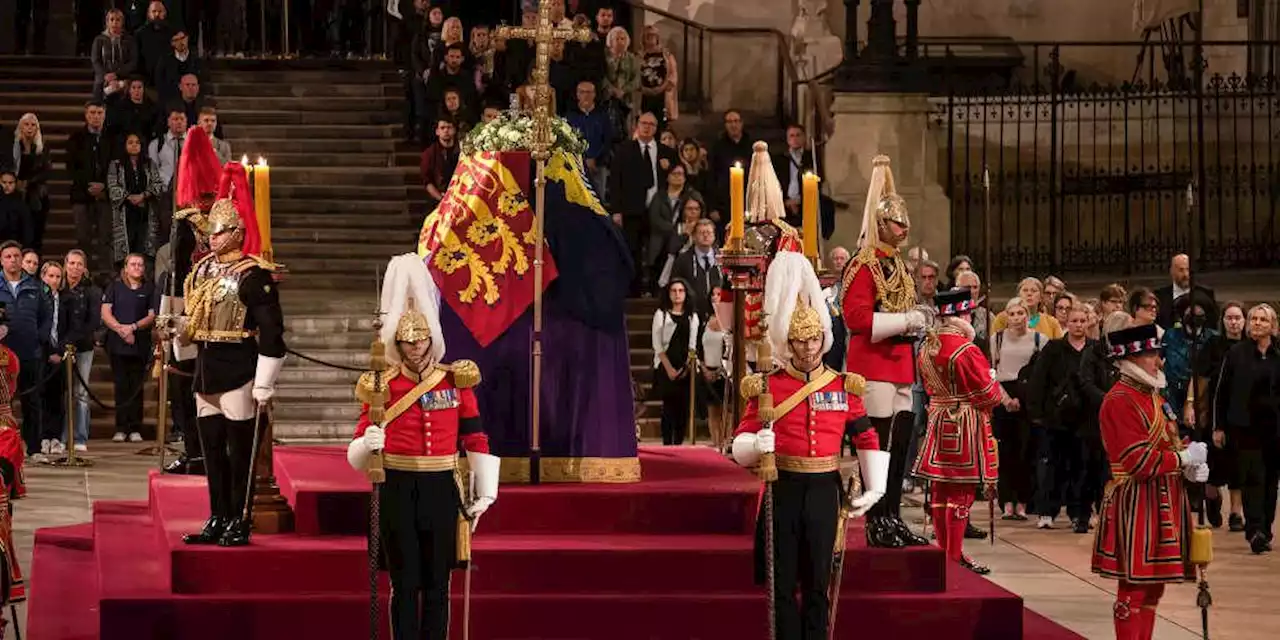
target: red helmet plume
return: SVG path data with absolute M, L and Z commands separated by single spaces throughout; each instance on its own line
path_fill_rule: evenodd
M 188 131 L 183 143 L 183 147 L 177 170 L 176 203 L 179 209 L 194 207 L 206 210 L 211 206 L 218 189 L 219 179 L 222 173 L 222 166 L 213 148 L 209 135 L 197 126 L 193 126 Z

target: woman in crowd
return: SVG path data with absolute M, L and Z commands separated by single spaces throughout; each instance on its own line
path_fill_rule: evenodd
M 1028 323 L 1029 315 L 1024 301 L 1019 297 L 1008 300 L 1001 315 L 1007 318 L 1007 326 L 993 336 L 992 359 L 998 381 L 1012 400 L 1008 407 L 996 407 L 992 416 L 994 434 L 999 444 L 999 467 L 998 495 L 1003 508 L 1003 520 L 1027 520 L 1027 504 L 1033 497 L 1035 447 L 1025 404 L 1028 399 L 1026 386 L 1034 359 L 1047 339 L 1042 334 L 1029 330 Z
M 683 226 L 682 219 L 685 209 L 685 203 L 690 200 L 697 200 L 701 211 L 702 195 L 687 186 L 683 164 L 674 164 L 666 175 L 667 188 L 654 195 L 648 210 L 650 232 L 645 261 L 646 267 L 669 273 L 666 267 L 666 258 L 673 258 L 681 249 L 685 241 L 681 233 Z M 660 282 L 660 276 L 652 281 Z
M 66 375 L 62 367 L 63 355 L 67 341 L 67 306 L 62 301 L 63 266 L 55 261 L 45 261 L 40 269 L 40 277 L 44 285 L 42 293 L 45 297 L 45 305 L 52 311 L 49 337 L 44 341 L 47 363 L 45 370 L 46 379 L 43 390 L 43 407 L 41 435 L 41 451 L 49 455 L 62 455 L 66 453 L 65 437 Z
M 687 138 L 680 144 L 679 153 L 680 161 L 684 167 L 686 175 L 686 183 L 692 188 L 696 189 L 701 193 L 710 193 L 709 184 L 711 177 L 705 156 L 701 153 L 698 141 L 693 138 Z
M 45 145 L 38 117 L 33 113 L 26 113 L 20 118 L 12 148 L 17 190 L 22 192 L 30 215 L 29 242 L 23 244 L 41 251 L 50 203 L 47 184 L 52 168 L 49 148 Z
M 126 436 L 130 442 L 142 442 L 143 406 L 144 395 L 141 390 L 144 383 L 151 354 L 151 332 L 156 316 L 155 306 L 158 300 L 152 283 L 144 279 L 145 257 L 134 253 L 126 256 L 120 275 L 104 292 L 101 309 L 101 318 L 108 331 L 106 338 L 106 349 L 110 358 L 116 410 L 114 442 L 125 442 Z
M 1089 338 L 1095 340 L 1100 339 L 1101 334 L 1099 308 L 1100 304 L 1098 299 L 1091 299 L 1084 303 L 1089 312 L 1086 332 Z
M 641 94 L 640 113 L 651 112 L 657 117 L 659 131 L 668 128 L 669 124 L 677 120 L 679 116 L 676 104 L 677 68 L 674 56 L 662 46 L 660 35 L 656 27 L 652 25 L 644 27 L 642 41 L 642 49 L 640 57 L 640 90 Z
M 698 318 L 687 298 L 690 288 L 685 280 L 677 278 L 670 281 L 661 294 L 659 309 L 655 312 L 651 330 L 652 346 L 655 353 L 653 383 L 650 397 L 662 401 L 661 430 L 664 445 L 678 445 L 683 444 L 688 425 L 690 407 L 689 368 L 691 361 L 690 354 L 695 352 L 698 332 Z
M 17 190 L 17 181 L 14 172 L 6 167 L 0 167 L 0 243 L 8 241 L 15 241 L 20 246 L 26 246 L 30 241 L 30 212 L 23 193 Z
M 107 181 L 108 192 L 112 207 L 112 243 L 114 264 L 121 267 L 127 254 L 137 253 L 145 256 L 148 263 L 154 260 L 159 227 L 159 221 L 155 211 L 156 196 L 165 190 L 158 169 L 142 151 L 142 143 L 139 134 L 129 134 L 125 140 L 123 155 L 112 161 L 108 169 Z
M 1248 336 L 1228 351 L 1221 366 L 1215 395 L 1213 445 L 1223 449 L 1230 441 L 1236 456 L 1236 470 L 1244 509 L 1245 535 L 1254 554 L 1271 551 L 1277 499 L 1277 484 L 1280 480 L 1280 349 L 1275 342 L 1276 314 L 1271 305 L 1259 304 L 1248 311 Z
M 1045 278 L 1044 282 L 1042 303 L 1046 308 L 1042 310 L 1050 310 L 1050 306 L 1052 302 L 1056 301 L 1058 295 L 1067 292 L 1067 288 L 1065 282 L 1056 276 L 1050 275 Z
M 1133 319 L 1133 325 L 1156 324 L 1159 312 L 1159 300 L 1152 290 L 1144 287 L 1140 287 L 1135 289 L 1130 293 L 1126 302 L 1126 309 Z M 1162 338 L 1165 330 L 1158 326 L 1158 333 Z
M 1023 278 L 1018 286 L 1017 293 L 1029 314 L 1028 327 L 1050 339 L 1056 339 L 1063 335 L 1063 328 L 1052 315 L 1044 312 L 1044 285 L 1037 279 L 1033 277 Z M 1007 321 L 1003 311 L 994 318 L 992 326 L 993 333 L 1003 330 Z
M 1205 394 L 1203 387 L 1197 385 L 1192 393 L 1192 379 L 1203 377 L 1200 373 L 1193 371 L 1192 355 L 1206 352 L 1209 341 L 1218 334 L 1215 325 L 1216 318 L 1210 316 L 1213 301 L 1198 291 L 1194 295 L 1182 295 L 1174 302 L 1174 317 L 1179 320 L 1164 336 L 1164 371 L 1167 383 L 1165 396 L 1178 416 L 1181 433 L 1187 437 L 1197 420 L 1196 402 Z M 1199 507 L 1192 507 L 1197 513 Z
M 631 122 L 639 115 L 636 111 L 636 98 L 640 85 L 640 66 L 639 59 L 631 50 L 632 41 L 627 30 L 621 27 L 613 27 L 606 36 L 607 54 L 606 73 L 604 83 L 606 102 L 616 142 L 623 141 L 632 129 Z
M 137 64 L 137 50 L 133 37 L 124 30 L 124 14 L 118 9 L 111 9 L 106 13 L 105 30 L 94 39 L 91 46 L 91 60 L 95 77 L 93 91 L 93 97 L 97 100 L 103 100 L 105 96 L 116 92 L 124 88 L 125 78 L 135 72 Z
M 678 151 L 679 142 L 675 134 L 672 130 L 668 129 L 661 132 L 659 138 L 659 142 L 664 145 L 673 150 Z
M 727 418 L 723 410 L 725 397 L 727 368 L 730 364 L 728 359 L 730 335 L 721 324 L 717 314 L 712 313 L 709 317 L 701 341 L 702 385 L 708 419 L 709 430 L 713 446 L 719 451 L 727 453 L 734 427 L 726 422 Z M 713 287 L 710 295 L 712 300 L 718 300 L 721 292 L 720 287 Z
M 959 275 L 964 272 L 973 272 L 973 259 L 966 255 L 962 254 L 952 258 L 945 269 L 943 287 L 939 290 L 946 291 L 959 286 L 958 279 Z M 978 299 L 975 292 L 973 300 Z
M 1211 409 L 1215 404 L 1217 384 L 1222 363 L 1228 351 L 1244 338 L 1245 320 L 1243 302 L 1229 301 L 1224 305 L 1222 319 L 1222 331 L 1211 337 L 1206 348 L 1198 358 L 1203 362 L 1197 369 L 1207 379 L 1203 385 L 1206 391 L 1203 402 L 1197 403 L 1197 410 L 1202 418 L 1199 425 L 1211 432 L 1215 429 L 1216 412 Z M 1230 511 L 1228 522 L 1229 530 L 1233 532 L 1244 532 L 1244 524 L 1241 494 L 1236 476 L 1234 441 L 1230 441 L 1223 447 L 1212 447 L 1209 451 L 1210 477 L 1206 490 L 1208 518 L 1212 527 L 1220 527 L 1222 523 L 1221 506 L 1223 489 L 1229 485 Z
M 1066 327 L 1069 312 L 1078 304 L 1078 299 L 1072 294 L 1064 292 L 1056 295 L 1053 301 L 1053 316 L 1060 326 Z

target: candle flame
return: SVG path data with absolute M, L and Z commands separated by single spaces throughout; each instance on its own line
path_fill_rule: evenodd
M 742 166 L 741 162 L 735 162 L 734 164 L 735 168 L 741 169 L 742 167 Z
M 804 174 L 805 177 L 816 177 L 816 175 L 813 171 L 809 170 L 811 171 L 806 171 Z
M 248 166 L 249 164 L 248 158 L 247 155 L 242 155 L 241 162 L 242 166 Z
M 264 157 L 260 156 L 259 155 L 257 162 L 257 166 L 262 167 L 266 167 L 269 165 L 268 164 Z

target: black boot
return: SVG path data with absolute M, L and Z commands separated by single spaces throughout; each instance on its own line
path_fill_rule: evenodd
M 898 537 L 903 542 L 905 546 L 926 546 L 930 544 L 929 540 L 912 532 L 906 523 L 898 516 L 892 516 L 890 520 L 892 526 L 896 531 Z
M 227 529 L 229 523 L 221 517 L 215 516 L 211 516 L 204 524 L 200 532 L 184 535 L 183 540 L 185 544 L 194 545 L 206 545 L 217 544 Z
M 1206 499 L 1206 516 L 1211 527 L 1216 529 L 1221 527 L 1223 522 L 1221 510 L 1222 506 L 1222 501 L 1220 497 L 1215 499 Z
M 1228 519 L 1229 531 L 1234 532 L 1241 532 L 1245 531 L 1244 519 L 1239 514 L 1231 513 Z
M 164 470 L 165 473 L 179 475 L 203 475 L 203 458 L 189 458 L 184 454 L 167 465 Z
M 868 546 L 880 548 L 903 548 L 907 543 L 901 538 L 891 519 L 884 517 L 868 518 L 865 524 L 865 531 Z
M 220 547 L 226 547 L 245 546 L 249 544 L 251 523 L 240 518 L 235 518 L 228 526 L 217 543 Z
M 988 532 L 975 526 L 970 523 L 967 523 L 964 538 L 979 540 L 986 539 Z

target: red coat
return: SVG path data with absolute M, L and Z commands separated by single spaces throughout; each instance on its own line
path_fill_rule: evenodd
M 466 360 L 428 370 L 420 380 L 418 376 L 402 369 L 386 371 L 387 405 L 388 416 L 405 397 L 408 407 L 384 426 L 385 438 L 384 455 L 397 457 L 407 461 L 423 461 L 456 455 L 460 448 L 477 453 L 489 453 L 488 438 L 481 428 L 477 401 L 472 387 L 480 381 L 475 363 Z M 357 386 L 357 396 L 366 401 L 373 388 L 373 373 L 365 373 Z M 362 405 L 361 415 L 354 436 L 360 438 L 371 423 L 368 416 L 369 406 L 367 402 Z M 406 397 L 418 387 L 421 381 L 439 378 L 429 389 L 419 389 L 410 401 Z
M 856 449 L 879 449 L 878 435 L 871 426 L 859 395 L 863 382 L 858 375 L 840 374 L 823 367 L 807 375 L 788 365 L 769 374 L 752 375 L 743 382 L 744 395 L 748 397 L 747 407 L 735 434 L 758 432 L 763 426 L 759 416 L 758 395 L 763 392 L 771 393 L 776 408 L 826 371 L 834 375 L 829 382 L 815 389 L 789 411 L 776 418 L 772 426 L 776 437 L 775 454 L 796 458 L 826 458 L 840 455 L 845 431 L 852 431 Z
M 1183 448 L 1178 436 L 1176 419 L 1159 391 L 1123 376 L 1105 397 L 1100 412 L 1101 437 L 1110 463 L 1112 478 L 1105 489 L 1092 558 L 1092 570 L 1100 575 L 1137 583 L 1166 583 L 1194 580 L 1195 574 L 1188 557 L 1191 516 L 1177 452 Z
M 0 457 L 9 462 L 14 471 L 13 477 L 14 495 L 23 498 L 26 494 L 24 474 L 24 464 L 26 449 L 25 443 L 22 438 L 19 424 L 13 412 L 12 402 L 16 394 L 19 374 L 19 358 L 6 346 L 0 344 Z M 10 487 L 0 487 L 7 494 Z
M 841 303 L 842 315 L 848 331 L 846 369 L 864 376 L 869 381 L 887 382 L 897 385 L 909 385 L 914 383 L 915 374 L 912 345 L 910 341 L 892 337 L 873 343 L 871 339 L 874 314 L 881 309 L 881 303 L 871 268 L 885 268 L 886 260 L 892 253 L 877 249 L 877 256 L 882 259 L 878 265 L 865 265 L 855 262 L 847 268 L 852 272 L 845 277 L 844 297 Z
M 932 337 L 925 342 L 918 359 L 921 375 L 930 401 L 927 412 L 927 429 L 913 471 L 916 476 L 946 482 L 974 484 L 990 484 L 998 479 L 998 461 L 997 444 L 991 430 L 990 413 L 1003 399 L 1003 391 L 991 374 L 990 364 L 979 348 L 964 335 L 953 329 L 942 329 L 936 333 L 938 352 L 930 357 L 929 352 L 934 343 Z

